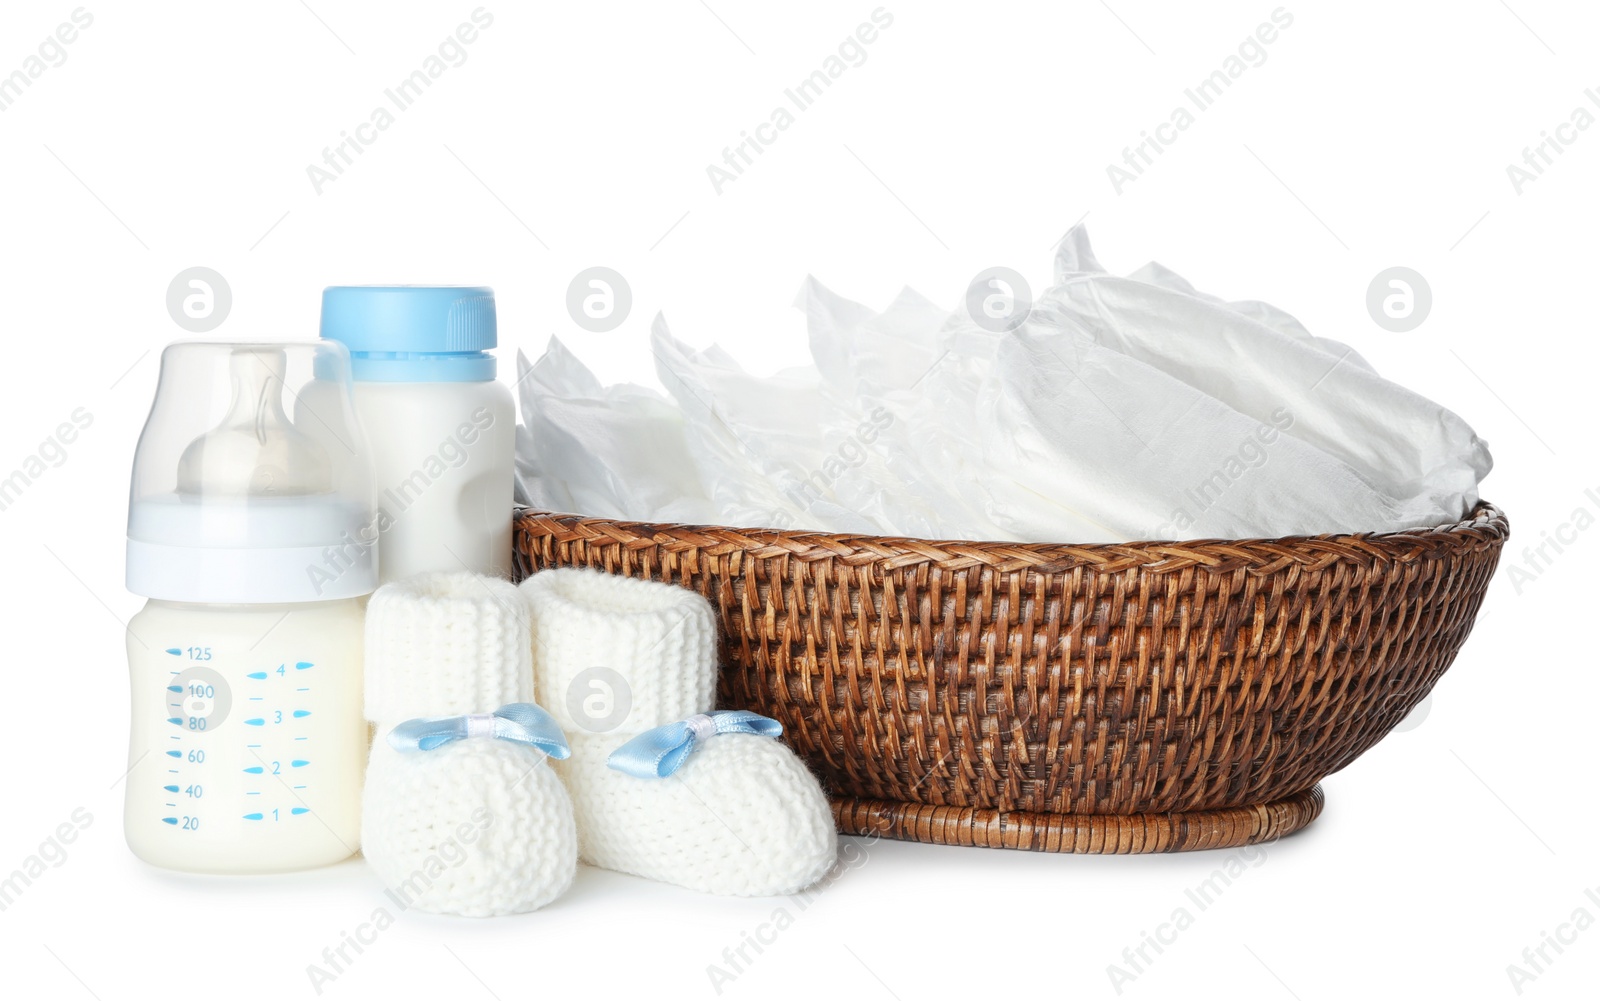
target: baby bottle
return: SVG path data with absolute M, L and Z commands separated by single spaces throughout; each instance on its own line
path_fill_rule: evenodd
M 337 862 L 357 852 L 366 733 L 362 712 L 362 597 L 377 587 L 367 450 L 354 412 L 348 353 L 334 342 L 298 344 L 177 343 L 164 350 L 156 396 L 134 459 L 127 542 L 126 587 L 150 600 L 128 625 L 132 720 L 125 806 L 126 841 L 137 856 L 156 866 L 198 872 L 239 873 L 293 870 Z
M 382 580 L 387 582 L 426 572 L 469 570 L 490 575 L 511 574 L 515 433 L 514 403 L 509 388 L 496 381 L 497 322 L 493 289 L 479 286 L 369 285 L 327 287 L 322 298 L 321 337 L 343 343 L 351 352 L 355 405 L 371 448 Z

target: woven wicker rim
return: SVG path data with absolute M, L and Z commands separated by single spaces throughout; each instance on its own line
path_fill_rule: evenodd
M 1158 573 L 1196 568 L 1224 572 L 1242 569 L 1253 574 L 1272 574 L 1292 564 L 1321 568 L 1336 560 L 1365 564 L 1426 557 L 1420 550 L 1436 549 L 1434 556 L 1505 540 L 1510 530 L 1502 510 L 1481 500 L 1467 518 L 1451 524 L 1386 533 L 1343 533 L 1240 540 L 1148 541 L 1102 544 L 1062 544 L 937 540 L 871 535 L 837 535 L 818 531 L 641 522 L 538 511 L 544 517 L 581 520 L 590 530 L 604 534 L 608 524 L 619 528 L 618 539 L 648 538 L 667 551 L 729 547 L 758 559 L 784 555 L 799 560 L 834 559 L 851 566 L 881 565 L 886 568 L 922 564 L 953 570 L 981 566 L 1003 572 L 1029 569 L 1057 573 L 1081 567 L 1109 573 L 1135 568 Z

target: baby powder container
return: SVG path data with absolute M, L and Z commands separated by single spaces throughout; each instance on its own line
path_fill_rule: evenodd
M 384 582 L 427 572 L 468 570 L 507 577 L 511 572 L 515 437 L 514 405 L 509 389 L 496 381 L 496 359 L 487 352 L 497 344 L 496 311 L 492 288 L 461 286 L 381 285 L 328 287 L 322 295 L 321 337 L 345 343 L 351 353 L 356 405 L 372 451 L 379 536 L 379 565 Z
M 367 734 L 362 711 L 363 599 L 377 584 L 369 465 L 352 398 L 348 353 L 335 342 L 295 344 L 177 343 L 164 350 L 155 401 L 138 444 L 133 470 L 127 542 L 127 587 L 150 600 L 128 625 L 132 721 L 125 805 L 125 837 L 136 855 L 154 865 L 193 872 L 242 873 L 293 870 L 337 862 L 357 852 Z

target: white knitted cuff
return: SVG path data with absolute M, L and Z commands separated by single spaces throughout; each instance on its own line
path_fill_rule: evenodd
M 492 710 L 508 703 L 532 701 L 532 669 L 527 612 L 515 585 L 499 578 L 457 572 L 424 574 L 382 586 L 371 598 L 366 613 L 365 695 L 366 717 L 373 722 L 394 723 L 415 717 L 465 714 Z
M 633 579 L 585 569 L 563 568 L 540 571 L 520 585 L 531 614 L 537 700 L 570 732 L 632 734 L 711 709 L 715 699 L 717 634 L 712 606 L 697 593 L 675 585 Z

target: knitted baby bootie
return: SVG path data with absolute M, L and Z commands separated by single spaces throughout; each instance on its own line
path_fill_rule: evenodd
M 567 891 L 576 870 L 576 834 L 569 795 L 545 759 L 567 753 L 555 720 L 532 702 L 532 681 L 527 611 L 514 584 L 465 572 L 428 574 L 385 585 L 373 595 L 366 613 L 366 714 L 378 727 L 365 782 L 362 833 L 364 854 L 400 907 L 447 914 L 486 916 L 525 912 L 542 906 Z
M 557 718 L 571 743 L 572 757 L 556 766 L 572 796 L 584 862 L 712 893 L 751 896 L 793 893 L 819 880 L 835 863 L 837 838 L 829 807 L 817 781 L 796 755 L 774 738 L 782 727 L 753 713 L 712 713 L 716 681 L 716 630 L 712 609 L 701 596 L 680 587 L 577 569 L 552 569 L 536 574 L 521 585 L 532 616 L 535 685 L 540 700 Z

